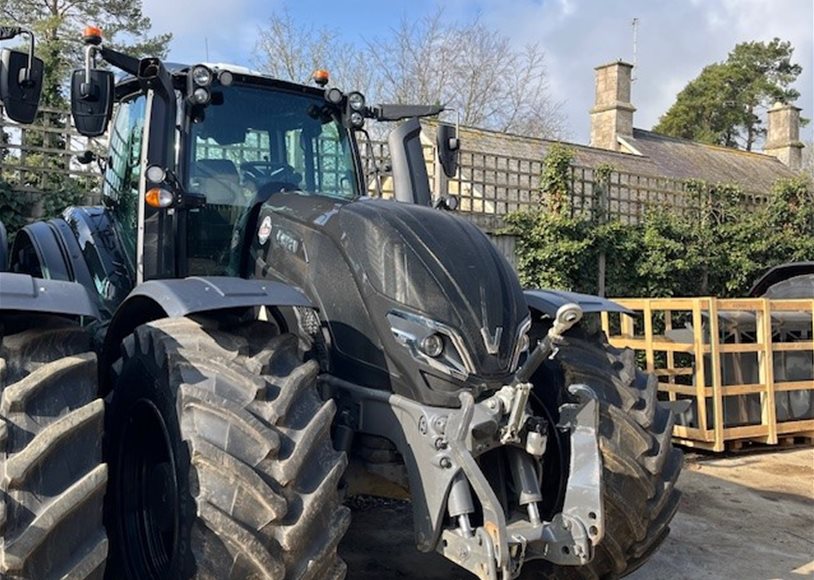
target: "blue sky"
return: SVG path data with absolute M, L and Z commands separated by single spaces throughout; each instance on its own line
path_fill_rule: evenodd
M 154 31 L 172 31 L 171 60 L 190 62 L 205 60 L 205 39 L 209 45 L 209 60 L 250 65 L 257 31 L 271 14 L 285 5 L 296 20 L 335 29 L 346 42 L 356 43 L 385 34 L 404 18 L 418 18 L 433 12 L 440 3 L 449 19 L 466 21 L 474 17 L 512 38 L 518 49 L 530 42 L 539 42 L 545 51 L 552 97 L 563 102 L 569 140 L 585 144 L 589 131 L 588 113 L 594 98 L 593 67 L 617 59 L 632 60 L 632 18 L 639 18 L 637 71 L 632 100 L 637 109 L 633 125 L 648 130 L 674 101 L 676 93 L 708 63 L 723 60 L 736 43 L 751 40 L 769 40 L 776 36 L 792 42 L 796 49 L 795 60 L 805 68 L 795 87 L 803 94 L 797 103 L 808 118 L 814 118 L 814 0 L 445 0 L 423 0 L 397 1 L 349 0 L 328 2 L 313 0 L 143 0 L 145 14 L 153 19 Z M 814 121 L 803 132 L 803 138 L 810 141 L 814 133 Z

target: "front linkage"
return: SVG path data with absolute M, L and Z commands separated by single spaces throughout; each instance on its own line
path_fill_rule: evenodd
M 562 404 L 557 429 L 570 432 L 571 455 L 568 483 L 561 512 L 548 521 L 542 521 L 538 505 L 544 499 L 540 488 L 542 459 L 547 444 L 547 420 L 533 415 L 529 409 L 530 377 L 546 359 L 555 356 L 561 335 L 579 321 L 583 313 L 579 307 L 570 303 L 560 308 L 552 327 L 516 374 L 514 382 L 477 404 L 469 391 L 460 395 L 461 407 L 454 409 L 424 405 L 401 396 L 366 388 L 327 375 L 322 379 L 337 389 L 341 406 L 353 416 L 355 430 L 391 439 L 406 460 L 414 512 L 418 548 L 423 551 L 435 550 L 484 580 L 505 580 L 517 576 L 526 560 L 545 559 L 559 565 L 584 565 L 593 559 L 594 548 L 603 537 L 602 468 L 598 437 L 599 407 L 596 395 L 587 385 L 573 384 L 568 389 L 577 401 Z M 497 447 L 505 447 L 519 509 L 505 511 L 476 458 Z M 473 526 L 471 516 L 476 512 L 473 491 L 482 511 L 482 525 Z M 456 526 L 444 527 L 447 513 Z

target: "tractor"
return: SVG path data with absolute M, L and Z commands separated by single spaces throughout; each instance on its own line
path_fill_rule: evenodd
M 410 498 L 418 550 L 439 552 L 480 579 L 618 577 L 636 569 L 661 545 L 677 507 L 682 454 L 670 443 L 674 412 L 657 398 L 656 379 L 637 370 L 632 351 L 612 348 L 598 329 L 599 312 L 625 310 L 607 299 L 560 291 L 522 289 L 514 270 L 482 231 L 454 212 L 454 198 L 433 199 L 424 161 L 419 118 L 438 116 L 443 106 L 369 104 L 360 92 L 344 92 L 317 74 L 315 86 L 286 82 L 228 64 L 173 65 L 152 57 L 138 59 L 106 46 L 97 28 L 84 33 L 85 64 L 70 76 L 72 122 L 83 136 L 107 136 L 100 207 L 67 207 L 60 218 L 26 225 L 3 250 L 0 278 L 0 450 L 0 574 L 8 578 L 96 578 L 137 579 L 216 578 L 331 579 L 352 576 L 336 550 L 352 518 L 344 498 L 361 493 Z M 33 35 L 29 52 L 3 48 L 0 60 L 0 94 L 6 115 L 22 123 L 34 121 L 41 91 L 43 63 L 33 56 Z M 366 123 L 399 122 L 388 138 L 396 199 L 367 195 L 369 173 L 360 153 Z M 455 175 L 459 145 L 454 127 L 441 124 L 436 145 L 446 173 Z M 0 38 L 30 33 L 18 27 L 3 27 Z

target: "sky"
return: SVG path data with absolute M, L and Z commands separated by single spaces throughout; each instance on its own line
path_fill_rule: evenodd
M 365 39 L 383 36 L 404 18 L 419 18 L 435 11 L 441 3 L 446 17 L 462 23 L 475 18 L 508 36 L 519 49 L 530 43 L 539 43 L 545 52 L 551 96 L 561 103 L 566 119 L 566 138 L 577 143 L 588 143 L 590 123 L 588 112 L 594 100 L 594 66 L 617 60 L 634 61 L 632 19 L 639 19 L 632 100 L 635 107 L 634 126 L 649 130 L 674 101 L 676 94 L 708 64 L 724 60 L 737 43 L 748 41 L 768 41 L 775 37 L 790 41 L 795 48 L 794 59 L 804 69 L 794 86 L 802 94 L 796 103 L 804 117 L 814 118 L 814 0 L 443 0 L 376 1 L 258 0 L 143 0 L 144 13 L 153 20 L 153 31 L 174 33 L 169 59 L 181 62 L 228 62 L 250 66 L 258 30 L 273 12 L 286 6 L 296 21 L 334 29 L 345 43 L 363 43 Z M 801 131 L 803 140 L 814 140 L 814 121 Z

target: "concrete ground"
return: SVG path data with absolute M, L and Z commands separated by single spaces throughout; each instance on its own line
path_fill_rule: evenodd
M 671 526 L 671 533 L 660 549 L 644 566 L 628 577 L 632 580 L 703 579 L 770 580 L 778 579 L 799 580 L 814 578 L 814 448 L 787 450 L 777 449 L 726 456 L 688 454 L 678 485 L 683 494 L 679 510 Z M 414 547 L 409 503 L 380 501 L 360 501 L 360 509 L 354 510 L 352 526 L 339 550 L 349 565 L 350 580 L 410 579 L 435 580 L 466 580 L 472 577 L 437 554 L 421 554 Z

